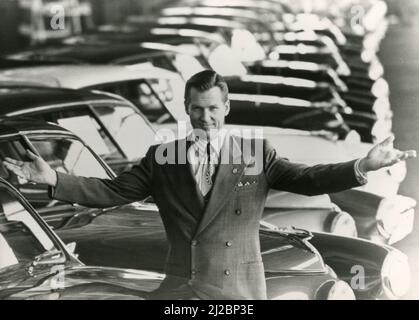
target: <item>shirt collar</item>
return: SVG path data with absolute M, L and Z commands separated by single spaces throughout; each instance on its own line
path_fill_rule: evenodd
M 217 153 L 218 156 L 220 153 L 221 148 L 224 142 L 226 137 L 228 134 L 227 129 L 223 128 L 219 130 L 218 129 L 216 136 L 211 139 L 210 142 L 212 150 Z M 192 146 L 197 149 L 201 152 L 206 152 L 207 140 L 199 137 L 195 134 L 194 130 L 191 130 L 187 137 L 187 140 L 192 141 Z

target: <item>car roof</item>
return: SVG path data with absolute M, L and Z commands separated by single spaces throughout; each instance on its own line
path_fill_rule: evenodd
M 17 118 L 0 118 L 0 138 L 7 136 L 13 135 L 26 134 L 34 132 L 40 132 L 44 133 L 49 131 L 50 132 L 68 134 L 74 136 L 71 132 L 57 125 L 52 123 L 34 119 L 27 117 L 21 117 Z
M 40 63 L 40 65 L 55 65 L 64 63 L 79 64 L 85 63 L 104 64 L 110 63 L 122 57 L 136 55 L 159 56 L 167 55 L 168 53 L 157 50 L 141 47 L 138 42 L 124 42 L 118 43 L 112 43 L 112 46 L 92 43 L 70 45 L 48 46 L 19 52 L 6 56 L 10 59 L 3 59 L 4 70 L 8 63 L 12 68 L 14 63 L 17 67 L 19 62 L 23 68 L 25 63 L 29 66 L 31 66 L 29 61 L 33 60 Z M 35 65 L 33 61 L 32 66 Z M 50 63 L 44 63 L 48 61 Z
M 260 10 L 268 10 L 279 13 L 285 13 L 285 10 L 289 11 L 288 4 L 279 1 L 265 0 L 259 0 L 255 1 L 251 0 L 231 0 L 227 1 L 223 0 L 201 0 L 198 2 L 195 0 L 183 0 L 179 1 L 179 5 L 188 5 L 193 6 L 197 4 L 197 3 L 201 6 L 217 7 L 226 8 L 234 7 L 239 8 L 252 8 Z
M 5 70 L 0 72 L 0 83 L 9 81 L 24 81 L 35 85 L 57 87 L 76 88 L 81 88 L 88 87 L 100 84 L 131 80 L 161 78 L 165 78 L 169 79 L 174 77 L 178 74 L 161 68 L 153 67 L 148 62 L 131 67 L 115 65 L 70 65 L 42 66 Z
M 216 32 L 219 28 L 224 29 L 246 29 L 246 25 L 238 21 L 233 20 L 226 18 L 211 17 L 179 16 L 161 16 L 148 21 L 141 17 L 132 17 L 127 20 L 135 25 L 148 28 L 165 27 L 193 29 L 210 32 Z
M 57 105 L 98 101 L 125 101 L 124 99 L 114 95 L 98 91 L 80 90 L 58 88 L 42 87 L 19 85 L 4 85 L 0 84 L 0 115 L 6 115 L 18 112 L 22 110 L 44 106 L 48 106 Z
M 255 12 L 255 8 L 231 8 L 204 6 L 175 6 L 173 7 L 168 7 L 162 9 L 163 16 L 171 16 L 173 17 L 178 16 L 203 17 L 208 16 L 224 18 L 229 19 L 244 19 L 241 21 L 253 21 L 257 23 L 268 23 L 267 21 L 261 20 L 260 12 Z M 272 12 L 271 10 L 266 12 Z
M 103 64 L 114 63 L 120 59 L 130 56 L 148 57 L 163 56 L 178 53 L 184 53 L 177 50 L 166 50 L 158 48 L 155 49 L 143 46 L 142 43 L 156 43 L 169 44 L 189 43 L 194 44 L 196 38 L 200 41 L 208 41 L 214 43 L 225 43 L 224 39 L 216 34 L 193 29 L 175 28 L 154 28 L 150 29 L 148 35 L 143 31 L 100 32 L 85 34 L 64 39 L 61 44 L 53 44 L 46 46 L 33 47 L 29 50 L 22 50 L 0 57 L 0 69 L 9 69 L 17 67 L 26 67 L 47 65 L 92 63 L 97 64 Z

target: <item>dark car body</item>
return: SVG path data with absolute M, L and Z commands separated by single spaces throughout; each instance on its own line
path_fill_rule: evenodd
M 31 300 L 86 299 L 146 299 L 149 292 L 157 288 L 163 279 L 165 275 L 145 271 L 106 267 L 86 266 L 73 254 L 74 245 L 66 246 L 47 225 L 27 201 L 11 184 L 0 178 L 0 243 L 1 247 L 0 278 L 0 300 L 14 300 L 27 299 Z

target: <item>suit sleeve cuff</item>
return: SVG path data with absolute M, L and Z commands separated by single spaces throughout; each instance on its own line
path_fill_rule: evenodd
M 361 158 L 357 160 L 354 165 L 355 176 L 357 180 L 361 185 L 365 185 L 368 181 L 367 174 L 361 171 L 359 167 L 359 166 L 361 159 Z
M 60 178 L 60 173 L 56 171 L 56 175 L 57 179 L 56 185 L 53 187 L 54 186 L 49 186 L 48 189 L 48 195 L 50 199 L 54 199 L 56 198 L 57 188 L 59 188 Z

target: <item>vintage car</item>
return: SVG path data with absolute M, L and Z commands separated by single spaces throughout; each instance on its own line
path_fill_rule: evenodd
M 308 31 L 310 27 L 310 22 L 306 23 L 302 31 L 290 31 L 284 30 L 279 33 L 274 30 L 264 30 L 274 38 L 268 49 L 262 47 L 257 40 L 258 32 L 248 32 L 255 26 L 261 25 L 254 22 L 244 23 L 234 20 L 244 14 L 244 19 L 249 19 L 248 14 L 252 15 L 252 11 L 246 13 L 234 13 L 234 9 L 216 8 L 211 7 L 185 8 L 178 7 L 162 9 L 162 15 L 169 15 L 157 18 L 153 25 L 148 27 L 195 29 L 208 32 L 218 32 L 223 35 L 227 34 L 226 40 L 241 59 L 251 65 L 267 58 L 278 60 L 279 56 L 283 60 L 300 60 L 308 62 L 318 62 L 336 69 L 339 75 L 345 79 L 363 78 L 367 80 L 376 80 L 383 75 L 383 68 L 373 49 L 367 54 L 360 52 L 357 58 L 353 54 L 346 58 L 342 56 L 341 49 L 334 41 L 327 36 Z M 361 60 L 361 56 L 370 56 L 366 61 Z M 267 29 L 273 25 L 266 26 L 266 21 L 264 25 Z M 142 28 L 148 28 L 143 22 Z
M 107 93 L 93 92 L 57 88 L 15 87 L 0 86 L 0 115 L 9 117 L 28 116 L 59 124 L 75 132 L 80 136 L 118 173 L 132 166 L 143 156 L 150 145 L 158 143 L 161 137 L 155 134 L 150 125 L 131 103 L 120 97 Z M 394 243 L 410 233 L 413 225 L 414 211 L 416 203 L 413 199 L 397 195 L 398 186 L 405 176 L 405 163 L 398 163 L 393 169 L 370 173 L 368 184 L 359 188 L 358 193 L 348 192 L 337 193 L 334 200 L 338 206 L 342 203 L 349 214 L 341 211 L 327 196 L 317 197 L 292 196 L 282 193 L 272 192 L 266 204 L 266 213 L 270 215 L 271 221 L 280 226 L 290 224 L 312 230 L 352 236 L 358 235 L 364 238 L 386 243 Z M 365 155 L 370 147 L 368 144 L 354 144 L 336 140 L 321 132 L 309 132 L 263 127 L 264 135 L 282 155 L 294 161 L 311 165 L 321 163 L 345 161 Z M 356 203 L 368 196 L 369 192 L 374 192 L 376 200 L 364 208 L 356 209 L 352 219 L 351 203 Z M 308 211 L 298 212 L 299 207 L 316 208 L 316 214 L 307 215 Z M 229 125 L 230 129 L 239 128 L 244 132 L 250 128 L 246 126 Z M 166 123 L 174 128 L 174 123 Z M 387 221 L 382 229 L 382 221 Z M 141 139 L 132 139 L 133 135 Z
M 352 45 L 347 43 L 342 44 L 340 40 L 321 33 L 317 33 L 315 20 L 307 14 L 307 20 L 302 30 L 290 30 L 288 25 L 289 17 L 280 17 L 276 14 L 267 8 L 225 8 L 202 4 L 197 3 L 192 6 L 185 6 L 178 2 L 175 7 L 166 7 L 160 10 L 159 16 L 182 17 L 190 16 L 206 18 L 205 17 L 233 20 L 244 24 L 248 30 L 252 33 L 261 45 L 269 52 L 277 45 L 282 44 L 305 44 L 314 45 L 320 47 L 326 47 L 335 52 L 341 52 L 344 58 L 351 61 L 355 60 L 369 62 L 376 55 L 377 46 L 369 45 L 368 50 L 363 46 Z M 283 22 L 283 27 L 278 27 L 278 22 Z
M 79 260 L 74 252 L 76 244 L 72 243 L 66 245 L 57 236 L 22 195 L 9 183 L 0 177 L 0 300 L 17 300 L 26 299 L 30 300 L 87 299 L 146 299 L 149 292 L 157 288 L 164 278 L 164 274 L 149 271 L 135 270 L 99 266 L 86 266 Z M 340 282 L 331 278 L 338 284 Z
M 280 229 L 262 220 L 260 232 L 262 255 L 266 273 L 269 299 L 291 299 L 336 298 L 335 282 L 341 290 L 340 297 L 349 298 L 353 297 L 353 292 L 359 298 L 369 299 L 384 298 L 399 298 L 405 294 L 410 284 L 408 260 L 405 255 L 392 247 L 354 238 L 344 237 L 321 233 L 313 233 L 300 229 L 287 228 Z M 138 269 L 161 273 L 168 247 L 162 222 L 154 205 L 138 202 L 129 205 L 102 209 L 85 207 L 50 199 L 48 195 L 48 187 L 41 185 L 34 185 L 17 177 L 4 168 L 0 166 L 2 178 L 13 184 L 54 229 L 65 242 L 76 242 L 80 260 L 89 264 Z M 8 156 L 22 160 L 26 159 L 26 150 L 29 149 L 43 157 L 55 170 L 90 177 L 113 178 L 114 174 L 104 162 L 88 147 L 74 135 L 59 126 L 29 119 L 4 119 L 0 125 L 0 157 Z M 57 256 L 49 254 L 48 260 L 53 264 Z M 336 275 L 345 279 L 346 284 L 337 281 Z M 18 270 L 27 277 L 27 270 Z M 316 242 L 319 247 L 313 247 L 310 242 Z M 354 274 L 354 264 L 359 268 Z M 6 208 L 17 208 L 12 205 Z M 6 281 L 12 279 L 9 275 Z M 328 259 L 323 261 L 322 256 Z
M 374 82 L 357 78 L 358 81 L 351 81 L 347 84 L 341 80 L 335 70 L 325 65 L 298 61 L 276 60 L 264 60 L 248 63 L 245 67 L 241 62 L 232 60 L 233 52 L 228 53 L 229 63 L 223 63 L 214 58 L 214 53 L 219 45 L 225 44 L 220 40 L 213 39 L 216 34 L 190 29 L 158 29 L 158 35 L 154 35 L 154 29 L 148 34 L 133 32 L 120 32 L 120 37 L 115 39 L 115 32 L 97 32 L 82 36 L 65 39 L 60 45 L 36 47 L 4 56 L 0 61 L 0 69 L 48 64 L 71 63 L 118 64 L 131 65 L 143 62 L 151 62 L 154 66 L 180 72 L 186 81 L 195 70 L 210 67 L 224 75 L 243 75 L 247 69 L 249 74 L 255 74 L 305 79 L 320 82 L 325 82 L 336 88 L 344 100 L 355 110 L 376 113 L 380 118 L 391 110 L 388 100 L 388 83 L 381 78 Z M 208 47 L 212 44 L 212 50 L 201 48 L 204 44 Z M 201 56 L 204 51 L 208 52 L 205 57 Z M 182 45 L 189 49 L 182 49 Z M 190 56 L 196 56 L 197 60 Z
M 183 15 L 185 16 L 141 17 L 129 17 L 127 20 L 127 27 L 142 29 L 161 27 L 162 28 L 177 28 L 194 29 L 209 32 L 216 32 L 224 35 L 228 43 L 239 57 L 241 61 L 248 62 L 261 60 L 265 59 L 267 54 L 270 59 L 278 59 L 280 52 L 286 58 L 292 53 L 294 60 L 297 55 L 299 60 L 326 63 L 336 69 L 340 75 L 348 76 L 353 75 L 369 78 L 371 69 L 374 65 L 375 75 L 382 76 L 383 70 L 378 58 L 371 59 L 371 62 L 344 60 L 338 49 L 327 47 L 320 47 L 310 44 L 280 44 L 266 51 L 249 30 L 246 24 L 226 18 L 219 18 Z
M 233 0 L 226 3 L 222 0 L 184 0 L 176 2 L 176 5 L 191 8 L 202 6 L 212 9 L 216 8 L 232 12 L 240 10 L 250 11 L 254 14 L 247 12 L 245 16 L 252 18 L 256 16 L 260 19 L 269 23 L 270 35 L 262 32 L 259 40 L 271 39 L 274 32 L 299 31 L 306 30 L 330 37 L 343 52 L 347 49 L 359 53 L 363 48 L 376 53 L 380 42 L 383 38 L 387 29 L 387 21 L 385 17 L 388 8 L 384 1 L 371 1 L 355 2 L 355 9 L 363 13 L 363 18 L 356 24 L 352 23 L 354 11 L 354 3 L 350 1 L 340 2 L 310 2 L 310 12 L 307 12 L 305 3 L 301 1 L 286 2 L 266 1 Z
M 145 63 L 132 68 L 127 68 L 123 66 L 99 65 L 72 65 L 44 66 L 13 69 L 1 72 L 0 83 L 8 85 L 14 85 L 25 84 L 35 86 L 71 88 L 80 89 L 78 88 L 97 89 L 120 95 L 131 101 L 147 118 L 151 123 L 157 127 L 167 122 L 172 122 L 176 119 L 183 120 L 185 112 L 177 106 L 183 106 L 183 99 L 173 92 L 182 92 L 184 82 L 178 74 Z
M 219 32 L 220 34 L 231 33 L 226 40 L 232 46 L 233 50 L 239 58 L 245 62 L 248 67 L 257 66 L 267 58 L 273 61 L 280 59 L 283 60 L 300 60 L 303 62 L 314 62 L 323 64 L 335 69 L 344 82 L 348 83 L 348 88 L 357 88 L 357 90 L 344 93 L 341 94 L 350 106 L 356 108 L 360 104 L 365 106 L 372 98 L 374 102 L 374 96 L 368 91 L 359 90 L 359 86 L 364 86 L 371 87 L 374 82 L 374 92 L 380 94 L 380 100 L 376 103 L 380 104 L 389 105 L 387 88 L 387 84 L 383 78 L 382 80 L 383 68 L 377 57 L 373 59 L 368 64 L 361 62 L 356 63 L 354 62 L 350 63 L 351 70 L 341 56 L 339 50 L 336 46 L 332 48 L 327 47 L 321 48 L 311 45 L 300 43 L 296 45 L 284 44 L 276 46 L 270 53 L 265 54 L 253 35 L 246 30 L 244 25 L 240 26 L 225 19 L 219 19 L 203 17 L 178 17 L 164 17 L 157 19 L 157 23 L 154 23 L 154 27 L 161 26 L 158 29 L 160 34 L 164 34 L 163 29 L 168 28 L 173 32 L 173 29 L 193 29 L 203 32 Z M 142 34 L 145 26 L 142 24 Z M 241 57 L 245 52 L 246 58 Z M 370 108 L 373 105 L 370 101 Z
M 300 113 L 305 110 L 307 114 L 316 116 L 320 113 L 320 117 L 309 119 L 303 123 L 309 126 L 314 124 L 317 128 L 309 127 L 304 129 L 317 129 L 323 125 L 322 129 L 335 131 L 343 138 L 349 132 L 348 128 L 353 128 L 359 132 L 364 141 L 370 142 L 376 139 L 381 140 L 391 132 L 391 122 L 387 119 L 379 119 L 374 115 L 365 112 L 353 111 L 349 108 L 339 104 L 338 94 L 326 86 L 307 80 L 269 76 L 247 75 L 249 76 L 226 78 L 232 92 L 238 93 L 271 94 L 278 95 L 277 91 L 282 88 L 291 99 L 305 99 L 309 101 L 304 110 L 290 103 L 285 113 L 292 111 Z M 144 70 L 148 67 L 143 64 L 137 64 L 128 69 L 121 66 L 100 65 L 84 66 L 75 65 L 45 66 L 11 69 L 0 72 L 0 82 L 22 82 L 43 85 L 73 88 L 85 88 L 105 90 L 122 95 L 141 108 L 141 104 L 136 100 L 138 95 L 136 91 L 135 84 L 139 77 L 137 70 Z M 154 76 L 153 89 L 159 92 L 169 85 L 172 86 L 173 96 L 161 98 L 165 103 L 173 105 L 173 110 L 178 110 L 179 106 L 183 106 L 183 80 L 175 73 L 158 68 L 148 70 Z M 281 126 L 281 114 L 282 110 L 278 104 L 277 113 L 277 126 Z M 301 129 L 295 125 L 285 126 L 286 122 L 282 122 L 285 127 Z M 331 102 L 322 102 L 323 98 L 331 100 Z M 168 78 L 173 79 L 168 84 Z M 107 73 L 112 75 L 106 77 Z
M 120 172 L 126 169 L 143 157 L 150 146 L 158 142 L 156 138 L 156 133 L 147 119 L 132 103 L 119 96 L 104 92 L 81 91 L 57 88 L 21 86 L 8 87 L 1 86 L 0 101 L 1 99 L 0 115 L 10 117 L 25 115 L 51 122 L 56 123 L 78 133 L 93 149 L 99 155 L 112 167 L 115 172 Z M 143 107 L 148 108 L 145 97 Z M 133 135 L 140 139 L 132 139 Z

